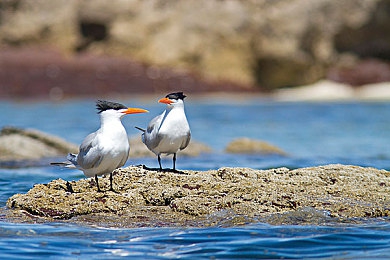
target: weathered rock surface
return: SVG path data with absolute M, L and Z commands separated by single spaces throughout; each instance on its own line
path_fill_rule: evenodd
M 389 0 L 333 0 L 225 1 L 208 0 L 166 1 L 162 0 L 150 1 L 59 0 L 54 2 L 50 0 L 33 1 L 29 0 L 7 0 L 0 4 L 0 44 L 4 46 L 17 46 L 30 45 L 53 46 L 68 53 L 87 51 L 96 54 L 104 54 L 133 57 L 138 60 L 152 64 L 195 70 L 212 79 L 225 79 L 246 84 L 258 84 L 270 88 L 282 86 L 291 86 L 311 83 L 325 76 L 328 68 L 336 64 L 344 64 L 345 56 L 370 57 L 388 60 L 390 56 L 389 33 L 390 17 L 388 13 Z M 158 79 L 167 77 L 157 67 L 149 72 L 151 78 Z
M 273 154 L 286 155 L 288 154 L 281 149 L 267 142 L 259 140 L 252 139 L 244 137 L 240 138 L 238 138 L 230 142 L 225 149 L 226 153 L 230 153 L 253 154 Z
M 70 152 L 77 152 L 79 147 L 74 144 L 70 143 L 58 137 L 33 129 L 23 129 L 12 127 L 4 127 L 0 133 L 0 161 L 27 160 L 35 160 L 47 157 L 54 157 L 64 155 Z
M 128 227 L 137 226 L 161 226 L 212 225 L 223 222 L 233 225 L 262 220 L 271 222 L 290 223 L 292 219 L 301 223 L 312 223 L 314 219 L 319 220 L 318 215 L 339 220 L 354 218 L 366 218 L 385 217 L 390 215 L 390 171 L 342 165 L 327 165 L 323 166 L 291 170 L 284 168 L 265 170 L 258 170 L 247 168 L 223 168 L 201 172 L 197 171 L 184 171 L 180 173 L 150 171 L 138 166 L 115 170 L 114 175 L 114 188 L 117 192 L 110 191 L 98 193 L 93 179 L 85 179 L 70 182 L 75 193 L 70 192 L 66 181 L 61 179 L 54 180 L 46 184 L 37 184 L 25 194 L 16 194 L 8 199 L 7 206 L 10 210 L 6 210 L 5 217 L 15 221 L 37 221 L 64 220 L 73 222 L 94 223 L 99 225 Z M 108 189 L 109 182 L 106 176 L 98 184 Z M 287 218 L 286 213 L 293 213 Z

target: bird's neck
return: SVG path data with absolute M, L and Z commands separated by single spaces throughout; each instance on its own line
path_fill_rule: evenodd
M 108 131 L 106 130 L 113 131 L 122 131 L 124 128 L 119 118 L 111 117 L 101 116 L 101 129 L 104 131 Z
M 180 103 L 182 104 L 179 103 L 177 104 L 176 104 L 173 106 L 167 106 L 166 111 L 166 113 L 168 113 L 173 110 L 173 111 L 177 111 L 182 110 L 184 111 L 184 104 Z
M 162 121 L 165 122 L 169 117 L 169 121 L 179 121 L 185 118 L 184 106 L 182 105 L 178 105 L 171 107 L 167 107 L 165 111 L 164 116 Z

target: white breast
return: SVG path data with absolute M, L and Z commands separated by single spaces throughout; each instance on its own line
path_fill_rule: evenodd
M 158 130 L 158 134 L 161 139 L 158 146 L 152 150 L 156 153 L 167 153 L 169 154 L 176 153 L 187 139 L 190 131 L 189 125 L 184 112 L 184 109 L 178 108 L 174 108 L 166 114 Z
M 125 130 L 121 124 L 118 128 L 112 128 L 107 131 L 107 129 L 100 129 L 97 133 L 96 138 L 91 142 L 92 146 L 89 150 L 84 156 L 85 158 L 80 161 L 86 163 L 80 163 L 81 169 L 87 177 L 92 177 L 96 175 L 101 175 L 110 173 L 114 170 L 124 165 L 127 160 L 129 152 L 129 144 L 127 135 Z

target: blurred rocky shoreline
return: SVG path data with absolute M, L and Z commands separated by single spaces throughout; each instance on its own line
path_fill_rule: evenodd
M 59 101 L 69 98 L 133 97 L 143 95 L 156 94 L 160 95 L 174 91 L 180 90 L 193 95 L 203 95 L 218 93 L 238 95 L 255 95 L 280 101 L 331 100 L 390 100 L 390 64 L 377 60 L 365 60 L 347 69 L 333 68 L 327 79 L 317 81 L 310 84 L 284 88 L 276 88 L 271 91 L 258 86 L 241 84 L 235 81 L 206 79 L 201 75 L 189 70 L 173 69 L 144 64 L 134 60 L 109 56 L 99 56 L 88 54 L 66 57 L 55 51 L 44 50 L 37 48 L 29 49 L 3 50 L 0 54 L 0 99 L 19 100 L 17 99 Z
M 131 96 L 146 94 L 161 94 L 179 90 L 190 94 L 224 91 L 231 92 L 254 92 L 249 86 L 226 81 L 214 81 L 202 79 L 201 76 L 186 70 L 163 68 L 146 64 L 127 58 L 123 58 L 104 55 L 84 54 L 75 55 L 67 57 L 54 50 L 45 50 L 41 48 L 8 49 L 0 51 L 0 99 L 44 99 L 54 101 L 59 101 L 67 98 L 82 97 L 86 98 L 108 96 Z
M 333 0 L 229 1 L 204 0 L 174 1 L 144 1 L 62 0 L 53 2 L 49 0 L 8 0 L 0 2 L 0 99 L 25 98 L 36 98 L 58 100 L 72 97 L 161 93 L 179 89 L 189 93 L 223 92 L 272 94 L 281 89 L 315 85 L 323 80 L 333 84 L 329 91 L 337 94 L 336 98 L 349 98 L 372 97 L 379 91 L 388 91 L 389 85 L 377 87 L 377 83 L 390 82 L 390 37 L 387 31 L 390 26 L 390 2 L 385 0 Z M 313 93 L 319 96 L 323 94 L 322 90 Z

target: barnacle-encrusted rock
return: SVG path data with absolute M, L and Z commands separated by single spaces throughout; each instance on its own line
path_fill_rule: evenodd
M 253 154 L 271 154 L 286 155 L 288 154 L 281 149 L 271 144 L 264 141 L 242 137 L 243 138 L 238 138 L 230 142 L 225 149 L 226 152 L 230 153 Z
M 102 225 L 117 226 L 212 225 L 229 219 L 231 224 L 246 223 L 252 221 L 284 222 L 288 220 L 306 222 L 320 221 L 317 215 L 335 219 L 382 217 L 390 215 L 390 172 L 378 169 L 339 165 L 329 165 L 291 170 L 284 168 L 265 170 L 258 170 L 247 168 L 223 168 L 201 172 L 197 171 L 186 171 L 179 173 L 150 171 L 140 166 L 117 169 L 114 173 L 114 187 L 115 191 L 97 192 L 93 178 L 70 182 L 74 192 L 70 192 L 70 185 L 63 179 L 54 180 L 46 184 L 37 184 L 25 194 L 16 194 L 7 200 L 8 215 L 24 215 L 24 221 L 31 219 L 55 220 L 64 219 L 76 222 L 97 222 Z M 102 188 L 108 188 L 109 180 L 105 177 L 99 182 Z M 283 213 L 295 213 L 286 217 Z

